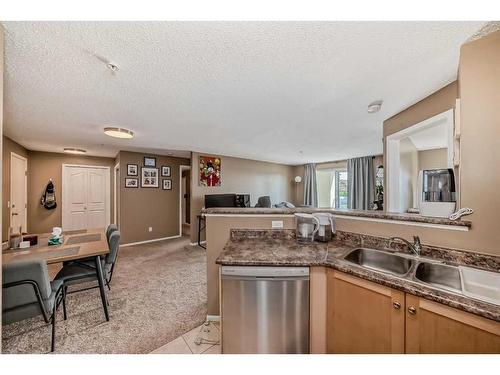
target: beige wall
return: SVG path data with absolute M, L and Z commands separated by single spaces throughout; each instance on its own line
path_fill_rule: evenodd
M 463 45 L 461 49 L 459 74 L 461 106 L 460 173 L 460 190 L 462 207 L 472 207 L 476 212 L 468 218 L 472 221 L 473 229 L 463 245 L 478 249 L 482 251 L 500 255 L 500 227 L 498 215 L 500 211 L 500 146 L 500 30 L 476 41 Z
M 383 124 L 383 134 L 384 138 L 399 131 L 407 128 L 452 108 L 454 108 L 456 100 L 458 96 L 458 82 L 455 81 L 439 90 L 420 101 L 388 119 L 385 120 Z
M 120 165 L 120 230 L 123 236 L 122 243 L 131 243 L 179 235 L 179 182 L 180 178 L 179 171 L 179 165 L 190 165 L 190 160 L 182 158 L 121 151 L 118 158 Z M 161 175 L 161 166 L 171 166 L 172 190 L 162 190 L 162 178 L 160 176 L 159 188 L 140 188 L 140 180 L 141 168 L 144 164 L 144 156 L 156 157 L 156 167 Z M 127 172 L 127 164 L 135 164 L 139 166 L 139 188 L 125 188 L 125 180 Z M 152 227 L 152 232 L 148 231 L 148 227 Z
M 10 225 L 10 210 L 7 203 L 10 201 L 10 172 L 11 152 L 15 153 L 28 159 L 28 154 L 28 150 L 14 141 L 4 135 L 2 138 L 2 188 L 2 242 L 7 241 L 8 239 L 8 233 Z M 28 174 L 29 172 L 30 164 L 28 160 Z
M 110 185 L 111 189 L 110 216 L 112 219 L 113 207 L 113 188 L 112 172 L 114 164 L 114 158 L 82 156 L 65 154 L 34 151 L 28 151 L 28 231 L 31 233 L 40 233 L 52 231 L 53 226 L 62 226 L 62 165 L 65 164 L 97 166 L 106 166 L 110 167 L 111 180 Z M 55 188 L 57 208 L 53 210 L 47 210 L 40 204 L 40 200 L 43 193 L 50 178 L 52 178 Z
M 401 212 L 405 212 L 410 208 L 414 207 L 415 189 L 417 185 L 418 171 L 418 152 L 416 148 L 409 138 L 405 138 L 400 141 L 400 159 L 399 194 L 399 205 Z
M 447 148 L 439 148 L 441 149 L 424 150 L 418 151 L 418 169 L 421 170 L 432 169 L 447 168 L 448 163 L 447 159 L 448 159 Z
M 293 181 L 294 175 L 294 167 L 278 164 L 245 159 L 221 156 L 221 177 L 222 183 L 220 187 L 205 187 L 199 185 L 199 158 L 200 154 L 192 152 L 191 187 L 191 242 L 195 242 L 197 238 L 198 222 L 197 217 L 204 204 L 204 195 L 209 194 L 238 193 L 245 194 L 250 194 L 251 202 L 251 206 L 255 205 L 259 196 L 269 195 L 273 204 L 285 201 L 293 201 L 295 185 Z

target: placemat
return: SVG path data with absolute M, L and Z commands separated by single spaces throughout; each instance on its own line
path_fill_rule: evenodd
M 82 243 L 93 242 L 100 241 L 101 239 L 101 234 L 99 233 L 93 233 L 95 234 L 90 234 L 72 237 L 67 240 L 66 245 L 70 245 Z
M 27 253 L 27 251 L 21 250 L 13 254 L 12 260 L 19 261 L 29 260 L 36 259 L 48 259 L 57 257 L 61 257 L 70 256 L 78 254 L 80 247 L 78 246 L 62 249 L 57 249 L 46 251 L 34 253 Z

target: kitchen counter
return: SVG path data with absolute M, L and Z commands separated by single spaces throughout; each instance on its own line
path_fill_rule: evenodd
M 219 207 L 204 209 L 200 212 L 205 215 L 292 215 L 296 213 L 330 213 L 334 215 L 356 218 L 399 221 L 419 223 L 460 227 L 467 228 L 471 228 L 472 225 L 470 221 L 462 220 L 451 220 L 447 218 L 439 218 L 422 216 L 417 214 L 390 213 L 383 211 L 351 210 L 328 209 L 312 208 L 257 208 L 253 207 L 243 208 L 232 207 L 226 208 Z
M 349 252 L 355 248 L 363 247 L 400 252 L 404 249 L 405 245 L 398 243 L 393 243 L 389 249 L 387 239 L 376 237 L 345 232 L 338 232 L 335 240 L 328 243 L 321 243 L 317 242 L 304 244 L 296 242 L 294 230 L 232 230 L 230 239 L 215 262 L 220 265 L 245 266 L 322 266 L 331 268 L 383 285 L 450 306 L 471 313 L 500 322 L 500 306 L 473 299 L 460 294 L 442 290 L 408 277 L 402 277 L 366 268 L 346 261 L 342 258 Z M 500 268 L 500 257 L 486 255 L 434 247 L 423 245 L 422 254 L 422 259 L 428 258 L 454 264 L 472 266 L 498 272 Z

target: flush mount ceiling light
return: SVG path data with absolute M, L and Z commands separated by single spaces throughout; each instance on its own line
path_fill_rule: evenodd
M 368 113 L 375 113 L 379 111 L 380 111 L 383 102 L 382 100 L 378 100 L 369 104 L 367 110 Z
M 122 128 L 114 127 L 108 127 L 104 128 L 104 133 L 107 135 L 112 137 L 126 139 L 130 139 L 134 137 L 134 134 L 132 130 Z
M 86 154 L 87 151 L 83 149 L 73 148 L 64 148 L 64 152 L 66 153 L 73 154 L 77 154 L 79 155 Z

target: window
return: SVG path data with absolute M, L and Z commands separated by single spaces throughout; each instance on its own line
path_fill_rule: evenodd
M 318 169 L 316 173 L 318 192 L 318 206 L 322 208 L 327 208 L 347 209 L 347 173 L 346 169 Z

